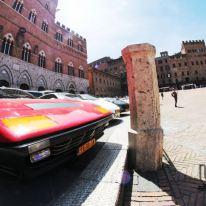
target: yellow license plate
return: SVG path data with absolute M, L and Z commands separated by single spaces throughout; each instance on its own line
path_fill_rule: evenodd
M 96 144 L 96 139 L 93 139 L 89 141 L 80 147 L 79 148 L 77 155 L 79 155 L 77 156 L 81 155 L 91 148 Z

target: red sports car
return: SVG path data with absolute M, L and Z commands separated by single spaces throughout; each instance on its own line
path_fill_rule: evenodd
M 50 169 L 55 166 L 76 156 L 79 156 L 95 145 L 96 141 L 102 134 L 107 124 L 112 118 L 112 113 L 104 108 L 76 100 L 59 100 L 53 99 L 47 100 L 33 99 L 29 100 L 21 99 L 2 99 L 0 102 L 0 170 L 16 175 L 26 175 L 42 173 L 42 171 Z

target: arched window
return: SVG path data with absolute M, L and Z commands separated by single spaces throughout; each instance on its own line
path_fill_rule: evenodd
M 82 46 L 82 45 L 79 44 L 78 46 L 78 50 L 82 52 L 84 51 L 84 50 Z
M 45 7 L 48 11 L 49 9 L 49 4 L 47 3 L 46 2 Z
M 23 8 L 23 0 L 15 0 L 14 4 L 13 5 L 13 10 L 14 8 L 17 12 L 21 13 Z
M 59 30 L 56 32 L 55 39 L 61 42 L 63 42 L 63 35 L 61 31 Z
M 55 62 L 55 72 L 59 73 L 63 73 L 63 66 L 62 62 L 60 58 L 57 58 Z
M 69 93 L 73 94 L 77 93 L 76 92 L 75 93 L 76 89 L 74 85 L 72 84 L 70 84 L 69 89 Z
M 36 22 L 36 18 L 37 14 L 35 9 L 32 9 L 30 12 L 29 16 L 29 20 L 33 23 L 35 24 Z
M 23 46 L 22 55 L 22 60 L 28 62 L 30 62 L 31 52 L 31 47 L 29 43 L 25 43 Z
M 73 47 L 73 41 L 70 37 L 68 40 L 68 45 L 71 47 Z
M 68 65 L 68 75 L 75 76 L 74 66 L 72 62 L 71 61 Z
M 38 66 L 45 68 L 46 64 L 46 56 L 44 51 L 40 51 L 39 53 Z
M 79 76 L 80 78 L 84 78 L 84 74 L 83 67 L 81 65 L 79 68 Z
M 12 51 L 13 45 L 14 40 L 12 34 L 8 33 L 10 34 L 6 34 L 3 40 L 1 51 L 3 53 L 8 55 L 12 55 Z
M 42 30 L 48 33 L 48 24 L 46 20 L 45 19 L 42 23 Z

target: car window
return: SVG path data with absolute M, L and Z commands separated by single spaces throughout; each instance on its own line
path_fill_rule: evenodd
M 25 91 L 19 89 L 5 88 L 0 88 L 0 89 L 2 93 L 1 98 L 32 98 L 32 99 L 34 98 L 33 95 L 30 94 Z
M 29 91 L 29 93 L 38 98 L 39 97 L 43 95 L 43 93 L 39 92 L 37 92 Z
M 30 94 L 24 91 L 18 90 L 18 94 L 19 98 L 33 98 L 33 95 Z
M 50 99 L 54 98 L 57 99 L 57 96 L 53 94 L 50 94 L 42 96 L 41 95 L 40 99 Z

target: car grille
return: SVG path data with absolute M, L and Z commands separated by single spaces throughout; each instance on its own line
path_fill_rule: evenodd
M 82 137 L 72 137 L 70 138 L 66 141 L 55 145 L 51 147 L 51 154 L 52 156 L 56 156 L 61 154 L 65 152 L 72 151 L 73 149 L 78 147 L 78 145 L 80 145 L 82 141 Z
M 93 137 L 97 138 L 98 136 L 98 135 L 102 134 L 105 128 L 104 126 L 100 126 L 94 130 L 94 129 L 87 131 L 85 135 L 84 133 L 82 136 L 80 136 L 68 138 L 68 140 L 57 144 L 52 146 L 51 147 L 51 155 L 54 156 L 60 155 L 66 152 L 72 152 L 78 148 L 81 145 L 87 142 L 93 138 Z
M 95 131 L 95 135 L 99 135 L 99 134 L 103 133 L 103 132 L 105 128 L 105 126 L 100 126 L 102 127 L 98 127 Z

